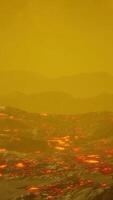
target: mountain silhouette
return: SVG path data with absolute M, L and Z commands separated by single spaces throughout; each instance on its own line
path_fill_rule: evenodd
M 48 78 L 44 77 L 37 73 L 29 71 L 0 71 L 0 94 L 6 93 L 6 94 L 17 91 L 22 92 L 26 94 L 37 93 L 47 92 L 49 91 L 62 92 L 62 91 L 71 95 L 74 97 L 78 98 L 82 97 L 91 97 L 99 95 L 102 93 L 113 93 L 113 76 L 107 73 L 103 72 L 94 73 L 90 74 L 80 74 L 71 76 L 67 76 L 56 78 Z
M 32 94 L 30 95 L 22 93 L 13 93 L 6 95 L 1 95 L 0 97 L 0 101 L 1 105 L 4 105 L 16 107 L 21 109 L 25 109 L 26 111 L 35 112 L 42 113 L 40 112 L 45 112 L 55 114 L 73 114 L 90 112 L 107 111 L 113 111 L 113 94 L 108 94 L 104 93 L 100 95 L 94 97 L 84 98 L 75 98 L 69 94 L 62 92 L 48 91 L 50 92 L 45 92 L 37 94 Z

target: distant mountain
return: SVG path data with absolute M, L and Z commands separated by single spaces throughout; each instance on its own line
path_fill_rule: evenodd
M 42 88 L 41 86 L 43 82 L 47 79 L 39 74 L 32 73 L 31 71 L 0 71 L 0 94 L 7 94 L 13 92 L 11 93 L 18 92 L 22 92 L 27 93 L 39 91 L 39 87 L 42 92 Z
M 12 92 L 13 93 L 18 91 L 26 94 L 35 93 L 39 93 L 51 91 L 59 92 L 64 92 L 70 94 L 75 97 L 77 98 L 90 97 L 96 96 L 102 93 L 113 93 L 113 76 L 107 73 L 102 72 L 98 73 L 86 74 L 81 74 L 70 76 L 55 78 L 46 78 L 42 76 L 37 73 L 28 71 L 0 71 L 0 94 L 6 93 L 7 94 Z
M 85 74 L 80 74 L 66 77 L 62 77 L 58 79 L 57 80 L 57 85 L 58 83 L 56 90 L 59 86 L 60 90 L 61 90 L 71 94 L 75 97 L 91 97 L 96 96 L 102 93 L 109 93 L 113 92 L 113 76 L 107 73 L 101 72 L 97 72 L 99 73 Z M 53 85 L 55 85 L 54 83 Z
M 62 92 L 57 92 L 51 91 L 49 92 L 45 92 L 38 94 L 26 95 L 22 93 L 12 93 L 8 95 L 4 95 L 0 96 L 0 104 L 16 107 L 21 109 L 25 109 L 26 111 L 35 112 L 40 112 L 38 113 L 44 112 L 56 114 L 69 114 L 84 113 L 88 112 L 105 111 L 113 111 L 113 94 L 102 94 L 94 97 L 86 98 L 75 98 L 72 96 L 66 93 Z

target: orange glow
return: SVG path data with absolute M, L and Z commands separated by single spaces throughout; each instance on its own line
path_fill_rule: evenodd
M 32 193 L 40 191 L 39 190 L 39 188 L 34 186 L 31 187 L 26 190 L 30 192 Z
M 92 160 L 85 160 L 85 163 L 94 164 L 98 164 L 99 162 L 100 161 L 96 160 L 90 159 Z
M 101 156 L 97 155 L 93 154 L 95 155 L 89 155 L 86 157 L 91 158 L 100 159 L 100 157 Z
M 77 148 L 73 148 L 73 151 L 77 153 L 80 152 L 81 148 L 80 150 L 80 147 L 75 147 Z
M 4 165 L 0 165 L 0 169 L 5 169 L 7 166 L 7 164 L 2 164 Z
M 8 115 L 4 113 L 0 113 L 0 118 L 6 118 L 7 116 Z
M 21 163 L 17 163 L 16 166 L 16 168 L 25 168 L 25 165 L 24 164 L 20 162 Z
M 66 149 L 63 147 L 58 146 L 54 148 L 57 150 L 64 151 Z
M 54 199 L 54 197 L 50 195 L 46 198 L 49 200 L 50 199 Z
M 12 120 L 16 118 L 13 116 L 9 116 L 9 120 L 10 119 Z
M 102 183 L 101 182 L 100 187 L 104 188 L 108 188 L 109 187 L 107 183 Z
M 48 113 L 42 113 L 39 115 L 46 117 L 48 116 Z
M 0 151 L 0 153 L 3 153 L 7 151 L 5 148 L 1 148 Z

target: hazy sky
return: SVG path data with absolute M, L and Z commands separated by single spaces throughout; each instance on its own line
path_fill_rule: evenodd
M 55 76 L 85 72 L 102 71 L 113 72 L 113 58 L 112 54 L 113 50 L 113 0 L 0 0 L 0 69 L 32 69 L 48 76 L 57 75 Z

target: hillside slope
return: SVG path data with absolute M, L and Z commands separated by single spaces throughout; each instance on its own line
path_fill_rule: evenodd
M 45 92 L 38 94 L 24 95 L 26 94 L 20 93 L 13 93 L 6 95 L 4 95 L 0 96 L 0 104 L 19 108 L 31 112 L 37 112 L 39 113 L 44 112 L 56 114 L 74 114 L 90 112 L 107 111 L 113 111 L 113 95 L 111 94 L 102 94 L 98 96 L 94 97 L 86 98 L 75 98 L 72 96 L 68 94 L 63 92 L 59 92 L 49 91 L 50 92 Z
M 76 115 L 49 115 L 46 113 L 38 114 L 30 113 L 11 107 L 0 107 L 0 195 L 3 200 L 43 200 L 47 199 L 62 200 L 113 200 L 113 155 L 113 112 L 98 112 Z

